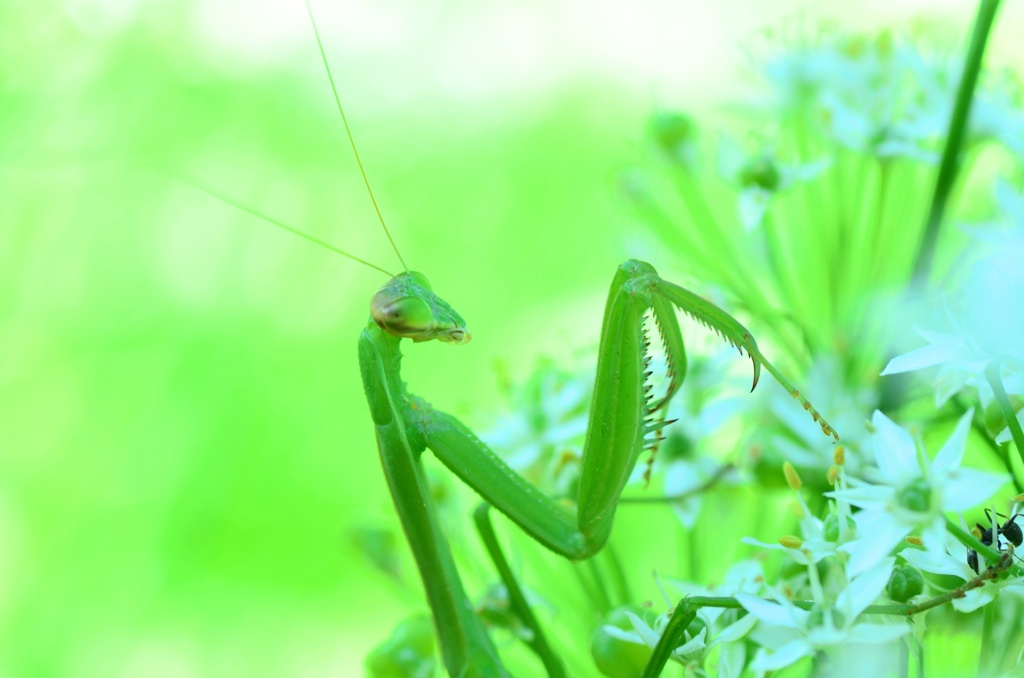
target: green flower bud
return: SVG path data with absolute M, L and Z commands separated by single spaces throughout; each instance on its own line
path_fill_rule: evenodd
M 932 491 L 930 486 L 925 478 L 919 478 L 904 487 L 897 492 L 897 502 L 902 506 L 910 510 L 918 512 L 925 512 L 929 510 L 931 505 Z
M 633 643 L 610 636 L 603 627 L 608 625 L 631 632 L 633 627 L 625 612 L 630 611 L 653 625 L 654 618 L 650 611 L 631 605 L 616 608 L 610 611 L 591 635 L 591 653 L 597 667 L 601 674 L 610 678 L 631 678 L 642 674 L 649 660 L 653 650 L 645 645 Z
M 694 459 L 696 456 L 696 450 L 694 445 L 689 438 L 677 431 L 668 431 L 667 436 L 659 448 L 658 453 L 659 457 L 664 461 L 669 461 Z
M 371 678 L 429 678 L 435 675 L 437 669 L 435 655 L 433 624 L 429 616 L 420 615 L 408 618 L 399 623 L 388 639 L 373 649 L 367 657 L 365 663 L 367 674 Z
M 1002 410 L 997 402 L 994 400 L 984 411 L 984 426 L 993 438 L 1008 426 Z M 1015 414 L 1020 412 L 1024 404 L 1024 398 L 1017 395 L 1009 395 L 1011 406 Z
M 687 627 L 685 632 L 687 640 L 691 640 L 701 633 L 706 627 L 706 623 L 698 616 L 696 616 Z
M 513 612 L 507 589 L 504 584 L 496 584 L 489 587 L 480 600 L 476 607 L 477 615 L 488 628 L 497 628 L 505 630 L 522 639 L 529 640 L 531 636 L 529 628 L 524 625 L 518 616 Z
M 887 586 L 887 593 L 893 601 L 902 603 L 923 592 L 924 580 L 922 573 L 912 566 L 904 564 L 895 566 Z
M 777 190 L 781 181 L 781 175 L 777 166 L 772 158 L 764 153 L 749 160 L 745 166 L 740 170 L 739 181 L 743 187 L 756 187 L 768 191 L 773 191 Z
M 827 542 L 837 542 L 840 536 L 839 525 L 839 517 L 835 514 L 830 513 L 824 518 L 823 525 L 824 537 Z M 856 525 L 855 521 L 848 515 L 846 519 L 848 529 L 847 533 L 848 537 L 855 533 Z
M 695 142 L 697 135 L 697 129 L 693 119 L 683 114 L 675 112 L 662 112 L 656 114 L 650 119 L 649 126 L 650 132 L 656 144 L 663 150 L 674 157 L 679 157 L 680 151 L 688 145 Z

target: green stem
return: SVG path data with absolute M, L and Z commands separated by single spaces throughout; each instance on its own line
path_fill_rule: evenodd
M 586 564 L 594 580 L 599 597 L 596 603 L 600 606 L 599 610 L 602 615 L 606 614 L 613 607 L 609 595 L 609 590 L 599 567 L 594 559 L 587 559 Z
M 489 515 L 489 504 L 481 503 L 474 512 L 473 518 L 482 540 L 506 588 L 511 608 L 514 613 L 531 632 L 532 636 L 524 641 L 540 658 L 549 676 L 556 677 L 566 676 L 561 662 L 551 649 L 541 628 L 498 543 Z
M 993 391 L 997 403 L 1009 428 L 1018 453 L 1024 462 L 1024 434 L 1016 414 L 1005 390 L 1000 374 L 999 361 L 992 361 L 985 371 L 985 375 Z
M 973 31 L 948 129 L 946 141 L 933 193 L 924 233 L 919 249 L 912 276 L 915 287 L 923 287 L 931 273 L 936 245 L 948 199 L 959 169 L 959 155 L 966 133 L 971 104 L 987 41 L 1001 0 L 981 0 L 975 19 Z
M 687 598 L 680 601 L 653 652 L 643 673 L 641 678 L 656 678 L 660 676 L 667 662 L 676 648 L 684 643 L 684 634 L 686 629 L 695 618 L 697 610 L 701 605 L 695 598 Z
M 996 609 L 994 605 L 988 605 L 984 611 L 981 644 L 979 655 L 978 670 L 977 674 L 979 678 L 994 675 L 996 663 L 993 658 L 997 649 L 994 642 L 995 635 L 996 615 Z
M 972 534 L 964 530 L 947 518 L 946 523 L 947 530 L 959 541 L 965 546 L 972 549 L 985 558 L 988 563 L 999 563 L 1001 559 L 1006 552 L 998 551 L 990 546 L 982 543 L 979 539 Z
M 619 598 L 619 602 L 623 604 L 631 602 L 633 599 L 631 590 L 623 567 L 617 551 L 611 543 L 609 542 L 603 550 L 607 555 L 607 558 L 611 565 L 612 572 L 618 589 Z
M 1013 481 L 1015 488 L 1017 494 L 1024 494 L 1024 485 L 1019 478 L 1012 465 L 1008 450 L 1009 444 L 999 444 L 995 442 L 989 434 L 987 429 L 981 420 L 980 415 L 976 414 L 972 421 L 972 427 L 976 432 L 980 434 L 981 438 L 1004 466 Z M 954 396 L 953 401 L 956 406 L 962 414 L 967 411 L 967 407 L 958 396 Z

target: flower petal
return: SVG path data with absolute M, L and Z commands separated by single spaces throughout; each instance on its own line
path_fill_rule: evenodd
M 740 678 L 745 667 L 746 657 L 746 648 L 744 643 L 733 643 L 724 646 L 719 657 L 719 661 L 717 669 L 719 678 Z
M 660 639 L 660 635 L 656 632 L 643 620 L 635 614 L 629 611 L 624 612 L 630 620 L 635 632 L 639 636 L 643 643 L 652 648 L 656 646 Z M 605 626 L 605 630 L 610 635 L 614 635 L 610 630 L 615 627 Z
M 963 355 L 961 351 L 950 345 L 927 345 L 892 358 L 880 374 L 882 376 L 907 372 L 931 367 L 960 359 Z
M 876 461 L 881 472 L 892 484 L 897 486 L 908 480 L 923 475 L 917 459 L 914 441 L 908 432 L 894 423 L 879 410 L 875 410 L 871 420 L 876 432 L 873 438 Z
M 942 472 L 958 468 L 962 460 L 974 413 L 973 407 L 967 410 L 960 418 L 953 432 L 938 453 L 932 463 L 933 471 Z
M 948 554 L 935 550 L 920 550 L 912 548 L 906 548 L 898 554 L 908 563 L 921 570 L 937 574 L 952 575 L 965 580 L 970 579 L 974 574 L 965 562 L 958 561 Z
M 841 546 L 838 550 L 850 553 L 850 559 L 847 565 L 847 576 L 855 577 L 882 562 L 892 550 L 910 531 L 910 527 L 902 525 L 896 522 L 889 516 L 882 514 L 876 519 L 870 521 L 871 529 L 865 529 L 858 519 L 858 533 L 864 536 Z
M 706 625 L 694 638 L 673 650 L 675 654 L 681 657 L 691 653 L 705 648 L 706 644 L 705 641 L 708 629 L 707 629 Z
M 792 612 L 802 612 L 806 615 L 806 611 L 769 602 L 761 598 L 747 594 L 739 593 L 734 598 L 752 615 L 766 624 L 791 628 L 797 628 L 801 625 Z
M 942 510 L 962 512 L 986 502 L 990 498 L 1010 479 L 1006 473 L 994 473 L 971 468 L 960 468 L 946 475 L 945 480 L 941 483 L 942 501 Z
M 753 614 L 747 614 L 718 633 L 711 644 L 713 646 L 719 643 L 730 643 L 743 637 L 751 630 L 758 620 Z
M 846 623 L 850 626 L 863 610 L 877 599 L 885 589 L 893 569 L 895 558 L 889 556 L 873 567 L 863 572 L 852 579 L 847 587 L 841 591 L 836 600 L 836 605 L 846 616 Z
M 889 643 L 894 641 L 911 631 L 910 625 L 904 622 L 887 624 L 873 624 L 865 623 L 855 625 L 850 631 L 848 638 L 850 643 L 865 643 L 878 644 Z
M 758 656 L 751 664 L 750 668 L 756 671 L 767 670 L 777 670 L 790 665 L 802 658 L 814 654 L 814 648 L 806 640 L 798 639 L 784 645 L 771 654 Z
M 966 592 L 964 598 L 954 599 L 952 602 L 953 607 L 958 611 L 964 613 L 971 612 L 991 602 L 995 597 L 994 587 L 990 586 L 986 586 Z

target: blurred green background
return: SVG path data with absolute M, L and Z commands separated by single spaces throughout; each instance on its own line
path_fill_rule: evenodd
M 302 2 L 71 0 L 63 3 L 8 0 L 0 5 L 0 676 L 307 676 L 359 674 L 362 658 L 405 614 L 421 608 L 369 565 L 347 535 L 353 526 L 394 526 L 355 362 L 355 340 L 382 275 L 322 250 L 148 168 L 184 171 L 240 201 L 392 270 L 400 268 L 375 219 L 341 129 Z M 467 319 L 475 339 L 463 348 L 431 344 L 408 347 L 405 374 L 413 391 L 478 425 L 500 399 L 496 362 L 518 377 L 543 355 L 563 357 L 596 341 L 604 294 L 615 265 L 631 255 L 657 259 L 615 199 L 616 172 L 641 157 L 643 123 L 658 106 L 680 107 L 715 125 L 737 120 L 731 105 L 752 92 L 744 49 L 758 29 L 804 15 L 829 18 L 852 30 L 904 25 L 919 15 L 961 40 L 973 11 L 969 2 L 816 3 L 806 12 L 800 2 L 554 2 L 391 2 L 314 3 L 330 60 L 373 186 L 401 251 Z M 1008 3 L 992 41 L 992 61 L 1024 63 L 1013 37 L 1024 22 L 1024 5 Z M 667 277 L 699 286 L 682 271 L 662 270 Z

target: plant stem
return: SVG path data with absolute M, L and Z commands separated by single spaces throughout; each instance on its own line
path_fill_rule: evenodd
M 985 369 L 985 375 L 993 391 L 997 403 L 1010 430 L 1014 443 L 1021 458 L 1024 462 L 1024 432 L 1005 390 L 1000 374 L 999 361 L 994 361 Z
M 979 678 L 994 675 L 994 671 L 996 664 L 993 659 L 996 648 L 994 643 L 995 627 L 995 615 L 996 609 L 994 605 L 987 605 L 984 611 L 982 631 L 981 646 L 979 654 L 978 670 L 977 674 Z
M 984 556 L 988 562 L 998 562 L 1003 554 L 990 546 L 984 544 L 976 537 L 972 534 L 964 530 L 947 518 L 946 523 L 947 530 L 964 545 L 974 550 L 980 555 Z
M 630 586 L 617 551 L 610 542 L 604 550 L 607 555 L 618 590 L 620 604 L 631 602 L 633 598 Z
M 1003 465 L 1012 479 L 1017 494 L 1024 494 L 1024 486 L 1015 471 L 1011 462 L 1008 450 L 1009 443 L 1001 444 L 995 442 L 989 434 L 989 433 L 977 412 L 972 422 L 972 428 L 977 432 Z M 961 414 L 967 411 L 967 407 L 958 396 L 954 396 L 953 401 Z
M 975 19 L 971 40 L 966 57 L 949 126 L 924 232 L 912 274 L 913 287 L 922 288 L 931 273 L 936 245 L 948 199 L 959 169 L 960 152 L 964 139 L 973 96 L 989 34 L 994 23 L 1000 0 L 981 0 Z

